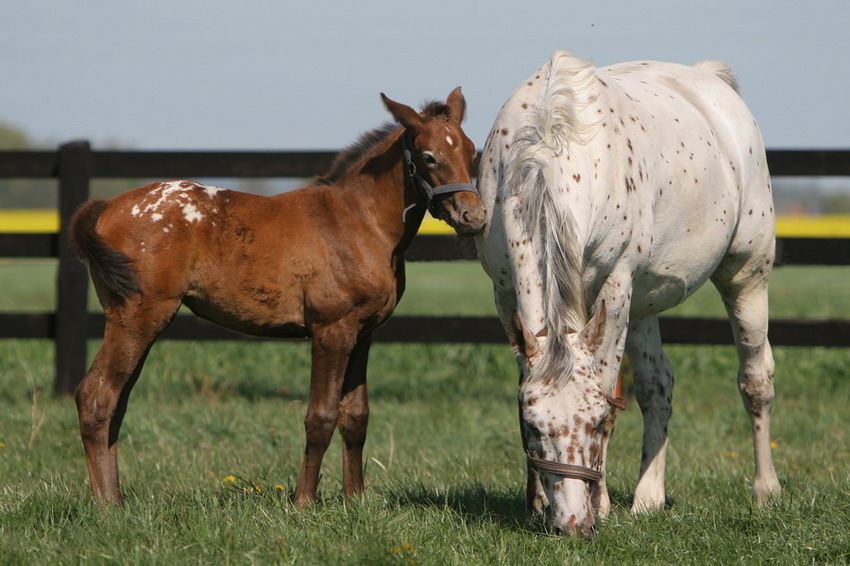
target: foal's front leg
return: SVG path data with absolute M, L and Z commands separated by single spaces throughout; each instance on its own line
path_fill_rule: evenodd
M 347 330 L 338 325 L 313 329 L 311 378 L 308 408 L 305 420 L 306 445 L 294 501 L 297 506 L 307 505 L 315 501 L 322 460 L 338 423 L 340 402 L 345 373 L 355 341 L 356 331 Z
M 368 357 L 371 341 L 371 335 L 360 339 L 351 355 L 343 386 L 339 420 L 339 427 L 343 442 L 343 490 L 346 496 L 353 496 L 363 492 L 363 465 L 362 452 L 366 440 L 369 412 L 366 378 Z

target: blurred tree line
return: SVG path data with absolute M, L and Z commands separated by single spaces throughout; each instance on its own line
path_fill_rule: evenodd
M 58 197 L 58 182 L 54 179 L 0 178 L 0 208 L 11 209 L 57 209 Z M 0 151 L 33 150 L 45 150 L 52 151 L 56 149 L 56 145 L 40 147 L 31 141 L 25 132 L 0 120 Z M 92 181 L 91 191 L 93 196 L 101 198 L 109 198 L 141 184 L 140 180 L 128 179 L 97 179 Z
M 0 209 L 56 209 L 58 202 L 58 182 L 54 179 L 18 179 L 0 178 Z M 234 189 L 257 194 L 272 194 L 307 185 L 310 180 L 246 178 L 237 180 L 230 179 L 223 183 L 216 179 L 198 180 Z M 0 120 L 0 151 L 33 150 L 55 151 L 59 144 L 36 144 L 21 130 Z M 123 179 L 93 179 L 91 183 L 91 196 L 99 198 L 110 198 L 131 189 L 159 179 L 145 179 L 125 178 Z M 123 150 L 129 148 L 106 145 L 99 145 L 96 149 L 109 150 Z

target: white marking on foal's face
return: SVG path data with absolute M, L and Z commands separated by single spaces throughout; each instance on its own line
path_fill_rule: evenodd
M 448 146 L 452 146 L 454 145 L 454 141 L 451 136 L 446 136 L 446 142 L 450 145 Z

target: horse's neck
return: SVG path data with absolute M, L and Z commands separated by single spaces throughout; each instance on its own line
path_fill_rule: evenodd
M 406 172 L 402 156 L 401 141 L 398 139 L 388 145 L 384 151 L 367 159 L 360 171 L 346 177 L 339 183 L 353 201 L 351 207 L 357 207 L 361 212 L 361 219 L 380 233 L 381 238 L 392 245 L 394 255 L 402 256 L 417 232 L 424 217 L 425 208 L 406 196 L 416 193 L 409 185 L 411 181 Z

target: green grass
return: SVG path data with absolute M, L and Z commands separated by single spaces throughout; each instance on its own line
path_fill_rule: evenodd
M 635 517 L 628 512 L 640 457 L 640 414 L 634 402 L 620 417 L 608 460 L 614 510 L 591 542 L 554 537 L 523 513 L 524 466 L 516 420 L 516 369 L 510 349 L 501 345 L 375 345 L 370 360 L 370 433 L 366 448 L 366 495 L 354 501 L 341 498 L 339 440 L 335 440 L 325 459 L 319 504 L 301 511 L 289 504 L 301 459 L 310 356 L 306 344 L 161 342 L 155 346 L 131 400 L 121 439 L 122 481 L 128 503 L 122 508 L 101 508 L 91 504 L 73 400 L 51 398 L 52 345 L 43 341 L 5 340 L 0 349 L 0 564 L 534 564 L 685 563 L 692 564 L 769 563 L 850 563 L 850 352 L 845 350 L 777 348 L 777 401 L 774 413 L 775 460 L 784 491 L 780 500 L 766 509 L 754 509 L 749 494 L 752 466 L 749 424 L 735 386 L 736 361 L 731 348 L 671 346 L 666 349 L 678 374 L 668 462 L 668 510 Z M 488 314 L 493 310 L 489 284 L 476 265 L 412 264 L 409 285 L 399 313 Z M 776 271 L 773 316 L 850 316 L 844 268 L 784 268 Z M 0 263 L 0 282 L 7 291 L 1 310 L 51 310 L 53 265 L 29 262 L 15 271 Z M 689 306 L 686 314 L 721 314 L 712 306 Z

